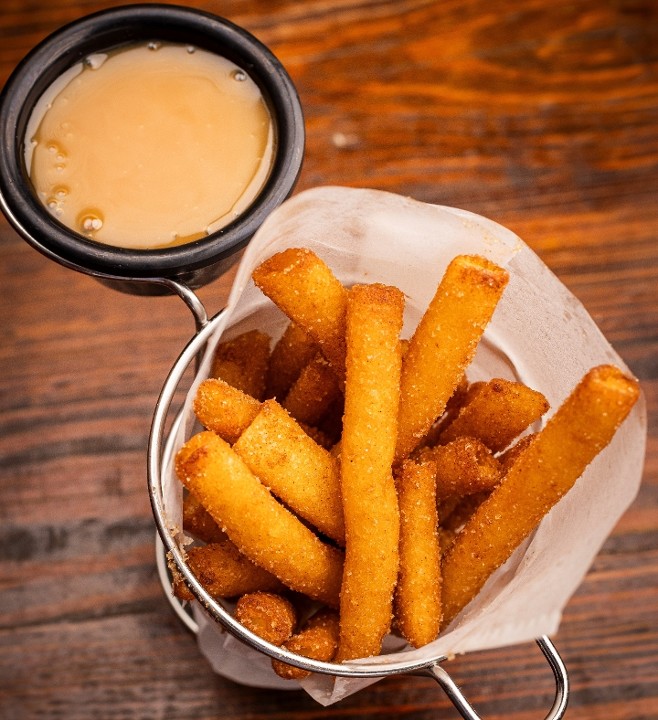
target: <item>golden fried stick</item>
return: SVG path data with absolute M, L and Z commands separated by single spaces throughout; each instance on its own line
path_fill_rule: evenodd
M 231 445 L 235 443 L 244 431 L 250 425 L 261 409 L 261 402 L 223 381 L 215 378 L 210 378 L 201 382 L 197 390 L 193 403 L 193 409 L 199 422 L 207 429 L 214 432 Z M 331 446 L 331 440 L 319 429 L 300 422 L 300 427 L 317 442 L 325 447 Z
M 492 573 L 505 562 L 515 549 L 534 529 L 543 517 L 573 485 L 596 455 L 608 444 L 639 397 L 639 387 L 636 381 L 627 377 L 616 367 L 604 364 L 589 371 L 544 427 L 515 459 L 504 478 L 475 512 L 455 539 L 443 562 L 444 596 L 444 627 L 470 602 Z
M 280 591 L 284 589 L 283 584 L 270 573 L 254 564 L 243 555 L 239 551 L 230 540 L 226 539 L 220 542 L 187 549 L 186 563 L 199 582 L 212 597 L 229 598 L 255 591 Z M 179 573 L 174 573 L 173 589 L 175 596 L 182 600 L 193 600 L 193 595 L 186 585 Z
M 414 647 L 420 647 L 434 640 L 438 636 L 441 618 L 441 550 L 439 540 L 436 495 L 436 467 L 432 461 L 417 462 L 409 460 L 402 463 L 396 475 L 396 482 L 400 512 L 399 575 L 395 595 L 394 610 L 397 626 L 404 638 Z
M 176 458 L 176 471 L 183 484 L 195 495 L 242 553 L 253 562 L 279 578 L 286 586 L 332 606 L 337 606 L 341 583 L 343 559 L 339 551 L 325 544 L 296 517 L 279 503 L 251 472 L 243 461 L 226 442 L 213 433 L 206 431 L 193 436 L 178 452 Z
M 197 539 L 207 543 L 221 542 L 227 540 L 226 534 L 221 529 L 197 499 L 192 493 L 186 493 L 183 499 L 183 530 Z
M 318 346 L 308 333 L 293 322 L 290 322 L 272 350 L 267 375 L 265 398 L 275 397 L 280 401 L 284 398 L 304 367 L 311 361 L 318 351 Z
M 345 536 L 338 461 L 328 451 L 317 444 L 274 399 L 263 402 L 258 414 L 233 447 L 253 473 L 279 498 L 290 508 L 327 536 L 343 544 Z
M 418 445 L 435 421 L 443 412 L 447 403 L 462 379 L 466 368 L 471 362 L 482 334 L 492 315 L 508 281 L 508 272 L 480 256 L 456 256 L 449 265 L 429 306 L 420 321 L 410 341 L 402 369 L 398 436 L 395 460 L 400 461 Z
M 458 497 L 492 489 L 501 479 L 500 463 L 484 443 L 473 437 L 459 437 L 444 445 L 439 445 L 432 448 L 423 448 L 418 454 L 420 458 L 434 461 L 437 471 L 436 492 L 438 500 L 444 500 L 451 497 Z
M 266 376 L 270 354 L 270 336 L 258 330 L 250 330 L 231 339 L 219 343 L 215 351 L 210 376 L 223 380 L 232 386 L 257 399 L 262 399 L 264 393 Z
M 320 352 L 302 369 L 298 377 L 291 387 L 281 404 L 296 420 L 311 426 L 316 426 L 328 412 L 332 406 L 341 396 L 341 390 L 335 371 Z
M 404 304 L 403 294 L 395 288 L 376 284 L 354 286 L 349 293 L 346 338 L 347 347 L 344 426 L 341 447 L 341 479 L 346 537 L 346 554 L 340 605 L 341 625 L 338 657 L 340 661 L 378 654 L 384 637 L 390 627 L 392 612 L 392 598 L 398 570 L 399 510 L 391 467 L 395 445 L 401 357 L 399 338 Z
M 344 376 L 345 352 L 345 318 L 347 291 L 325 263 L 310 250 L 303 248 L 289 248 L 271 257 L 254 270 L 252 276 L 255 283 L 287 316 L 314 339 L 340 379 Z
M 236 604 L 234 616 L 243 626 L 269 643 L 279 646 L 291 638 L 297 624 L 297 615 L 294 607 L 290 601 L 279 594 L 267 592 L 255 592 L 246 594 L 239 598 Z
M 549 404 L 544 395 L 520 383 L 502 379 L 494 379 L 489 381 L 475 383 L 469 388 L 466 400 L 456 417 L 441 433 L 440 442 L 446 443 L 460 436 L 468 436 L 479 439 L 495 453 L 504 450 L 518 436 L 549 409 Z
M 234 443 L 258 414 L 260 407 L 260 402 L 251 396 L 237 389 L 220 379 L 210 378 L 200 383 L 193 402 L 193 409 L 199 422 L 207 429 L 211 430 L 230 443 Z
M 339 616 L 335 611 L 325 608 L 315 613 L 303 626 L 300 631 L 283 644 L 284 648 L 299 655 L 319 661 L 330 662 L 336 654 L 339 638 Z M 277 675 L 285 679 L 301 680 L 309 676 L 310 672 L 283 662 L 273 659 L 272 666 Z

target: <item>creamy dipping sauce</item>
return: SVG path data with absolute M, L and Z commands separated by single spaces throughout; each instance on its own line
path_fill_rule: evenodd
M 109 245 L 143 250 L 183 244 L 206 236 L 231 222 L 253 202 L 268 177 L 273 155 L 273 123 L 258 86 L 243 70 L 223 57 L 192 47 L 151 43 L 90 57 L 61 76 L 40 99 L 27 126 L 25 161 L 39 199 L 60 222 L 85 237 Z

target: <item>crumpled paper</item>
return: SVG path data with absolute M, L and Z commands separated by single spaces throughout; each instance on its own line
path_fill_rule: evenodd
M 266 220 L 246 249 L 231 290 L 223 323 L 209 346 L 189 396 L 187 412 L 176 447 L 190 434 L 193 422 L 189 402 L 199 381 L 207 376 L 213 350 L 222 332 L 224 339 L 254 327 L 268 332 L 276 339 L 288 321 L 251 282 L 251 271 L 263 260 L 287 247 L 307 247 L 316 252 L 345 284 L 374 281 L 398 286 L 407 296 L 403 337 L 410 336 L 449 262 L 456 254 L 480 254 L 509 269 L 511 279 L 467 374 L 471 380 L 501 377 L 519 380 L 544 393 L 552 406 L 549 417 L 589 368 L 611 362 L 628 371 L 581 304 L 514 233 L 485 218 L 463 210 L 425 204 L 387 192 L 325 186 L 306 191 L 287 201 Z M 564 606 L 577 588 L 610 531 L 636 495 L 641 481 L 646 437 L 646 409 L 642 398 L 608 447 L 594 461 L 572 489 L 546 517 L 537 530 L 490 579 L 477 597 L 436 641 L 420 649 L 409 649 L 399 638 L 389 637 L 384 649 L 408 660 L 455 654 L 525 642 L 557 632 Z M 298 683 L 282 680 L 271 671 L 269 658 L 231 638 L 197 606 L 199 648 L 217 673 L 246 684 L 273 688 L 296 687 Z M 331 704 L 377 680 L 314 675 L 300 683 L 322 705 Z M 180 486 L 170 475 L 167 512 L 172 528 L 180 527 Z M 361 661 L 381 664 L 385 656 Z

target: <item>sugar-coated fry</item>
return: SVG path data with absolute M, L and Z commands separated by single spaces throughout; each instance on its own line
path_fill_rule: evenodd
M 518 436 L 549 409 L 549 404 L 543 394 L 520 383 L 502 379 L 494 379 L 489 381 L 474 383 L 469 389 L 466 401 L 455 418 L 441 433 L 440 442 L 445 443 L 461 436 L 467 436 L 479 439 L 494 452 L 503 451 Z
M 616 367 L 604 364 L 589 371 L 544 427 L 515 459 L 504 478 L 474 513 L 454 541 L 443 562 L 444 596 L 444 626 L 448 623 L 465 607 L 481 588 L 492 572 L 505 562 L 522 540 L 532 532 L 543 517 L 573 485 L 596 455 L 608 444 L 639 397 L 639 388 L 636 381 L 627 377 Z
M 349 293 L 346 328 L 347 347 L 344 424 L 341 448 L 341 480 L 346 536 L 346 554 L 340 605 L 341 625 L 338 658 L 343 660 L 375 655 L 380 651 L 383 638 L 389 629 L 392 615 L 392 598 L 398 571 L 399 512 L 391 467 L 397 433 L 397 416 L 401 354 L 399 339 L 405 299 L 399 290 L 383 285 L 355 285 Z
M 298 421 L 311 426 L 316 426 L 328 412 L 332 406 L 341 396 L 341 390 L 335 371 L 321 353 L 318 353 L 301 371 L 298 377 L 291 387 L 281 404 Z
M 192 493 L 186 493 L 183 500 L 183 530 L 193 537 L 206 543 L 212 543 L 221 542 L 227 539 L 226 535 L 221 529 L 199 501 Z
M 186 563 L 199 582 L 212 597 L 229 598 L 256 591 L 280 591 L 285 588 L 280 581 L 270 573 L 254 564 L 243 555 L 229 539 L 202 546 L 192 547 L 187 550 Z M 174 573 L 173 591 L 180 600 L 192 600 L 193 596 L 180 575 Z
M 420 647 L 436 639 L 439 632 L 441 617 L 441 550 L 439 540 L 436 495 L 436 466 L 429 460 L 418 462 L 407 460 L 401 464 L 396 477 L 400 515 L 399 572 L 394 605 L 396 624 L 404 638 L 414 647 Z
M 311 361 L 318 351 L 318 346 L 308 333 L 293 322 L 290 321 L 281 337 L 275 344 L 272 350 L 267 374 L 265 398 L 275 397 L 280 401 L 284 398 L 304 367 Z
M 500 464 L 483 442 L 475 438 L 467 437 L 458 437 L 445 445 L 439 445 L 432 448 L 423 448 L 419 453 L 420 458 L 434 460 L 437 471 L 436 493 L 439 500 L 467 495 L 493 488 L 501 478 Z
M 193 408 L 198 420 L 205 428 L 214 432 L 230 444 L 235 443 L 257 415 L 261 407 L 261 402 L 223 381 L 211 377 L 200 384 L 194 399 Z M 329 448 L 333 443 L 320 429 L 312 427 L 303 422 L 299 424 L 317 443 Z
M 263 402 L 258 414 L 233 447 L 253 473 L 279 498 L 290 508 L 327 536 L 343 544 L 345 537 L 338 462 L 328 451 L 317 444 L 274 399 Z
M 320 661 L 329 662 L 333 660 L 337 650 L 339 638 L 339 616 L 335 611 L 325 608 L 318 611 L 303 625 L 302 629 L 283 644 L 284 648 L 304 657 Z M 310 672 L 283 662 L 273 659 L 272 666 L 277 675 L 285 679 L 300 680 L 309 676 Z
M 480 339 L 508 282 L 508 272 L 480 256 L 457 256 L 449 265 L 435 295 L 411 338 L 402 369 L 398 436 L 395 460 L 401 460 L 416 448 L 437 418 L 443 413 L 447 403 L 462 379 L 466 368 L 473 358 Z
M 271 257 L 254 270 L 252 276 L 255 283 L 291 320 L 308 333 L 318 344 L 324 355 L 334 368 L 339 378 L 343 378 L 345 358 L 345 343 L 344 338 L 347 291 L 325 263 L 312 251 L 302 248 L 289 248 Z
M 337 606 L 340 592 L 343 561 L 342 554 L 334 548 L 324 543 L 298 519 L 278 502 L 226 442 L 213 433 L 206 431 L 193 436 L 178 452 L 176 458 L 176 471 L 183 484 L 195 495 L 242 553 L 253 562 L 276 576 L 288 587 L 331 606 Z
M 297 617 L 295 609 L 291 602 L 279 594 L 261 591 L 246 594 L 239 598 L 236 604 L 234 616 L 243 626 L 266 641 L 278 646 L 289 640 L 295 630 L 297 623 Z
M 252 330 L 241 334 L 232 339 L 220 342 L 216 349 L 210 374 L 211 377 L 222 379 L 230 385 L 257 399 L 263 399 L 265 388 L 266 376 L 269 360 L 271 338 L 266 334 L 257 330 Z
M 260 402 L 251 396 L 237 389 L 220 379 L 210 378 L 200 383 L 193 402 L 193 409 L 199 422 L 207 429 L 211 430 L 230 443 L 234 443 L 253 420 L 260 410 Z

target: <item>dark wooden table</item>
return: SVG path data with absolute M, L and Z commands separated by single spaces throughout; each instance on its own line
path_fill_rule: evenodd
M 296 82 L 305 111 L 308 137 L 306 159 L 298 189 L 327 184 L 374 187 L 481 213 L 511 228 L 530 245 L 582 301 L 642 383 L 649 405 L 649 438 L 644 481 L 638 498 L 612 533 L 568 607 L 555 641 L 569 669 L 572 686 L 569 719 L 658 719 L 658 17 L 656 0 L 515 0 L 383 1 L 210 0 L 196 4 L 245 26 L 276 52 Z M 0 716 L 3 720 L 108 718 L 250 718 L 456 718 L 456 712 L 432 680 L 410 677 L 387 679 L 329 709 L 322 708 L 302 692 L 279 693 L 242 687 L 215 676 L 164 598 L 154 562 L 154 528 L 146 488 L 145 452 L 153 405 L 167 371 L 194 327 L 180 299 L 124 296 L 46 260 L 22 241 L 0 218 Z M 449 669 L 485 718 L 542 719 L 552 700 L 553 678 L 533 644 L 457 658 Z M 108 5 L 89 0 L 3 0 L 0 16 L 0 85 L 31 46 L 64 23 Z M 232 279 L 230 274 L 199 293 L 211 311 L 221 308 Z

